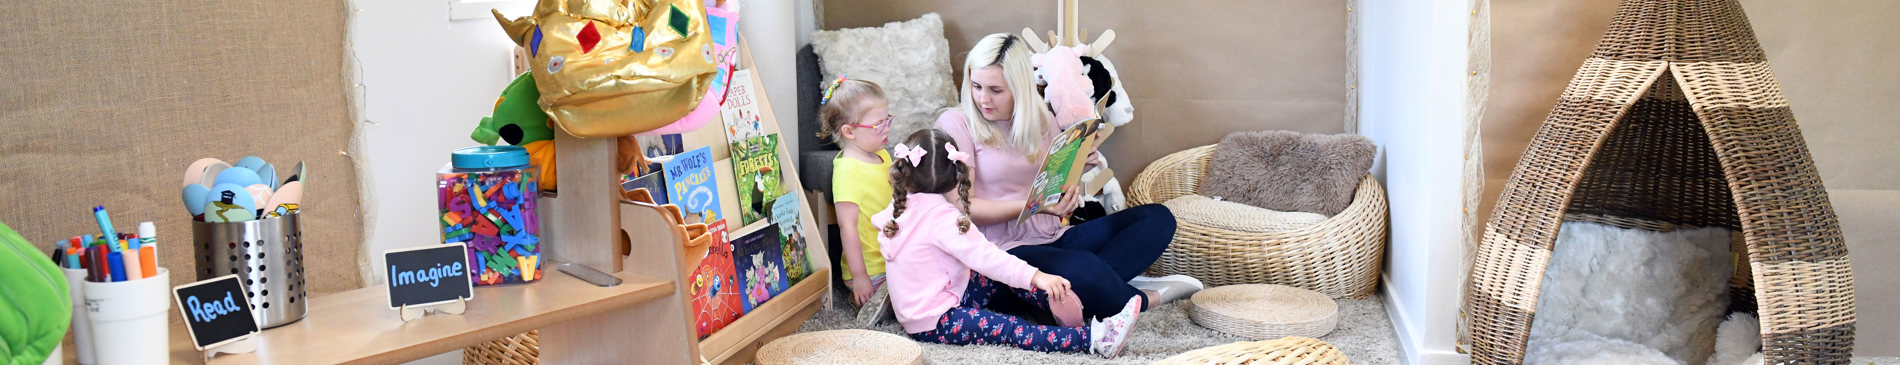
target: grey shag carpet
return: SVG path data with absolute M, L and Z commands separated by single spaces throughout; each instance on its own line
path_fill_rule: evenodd
M 1046 365 L 1085 364 L 1148 364 L 1186 351 L 1247 340 L 1196 325 L 1188 318 L 1183 302 L 1175 302 L 1143 313 L 1127 346 L 1119 357 L 1108 360 L 1089 354 L 1064 353 L 1058 354 L 1033 352 L 999 345 L 983 346 L 955 346 L 920 342 L 927 364 L 1023 364 Z M 1337 300 L 1341 319 L 1333 332 L 1320 338 L 1338 348 L 1354 365 L 1400 365 L 1400 350 L 1396 342 L 1396 335 L 1383 304 L 1382 293 L 1375 293 L 1363 298 Z M 823 308 L 797 332 L 860 328 L 854 323 L 856 311 L 849 304 L 849 298 L 841 291 L 834 291 L 833 308 Z M 1900 365 L 1900 357 L 1855 357 L 1850 363 L 1857 365 Z M 893 321 L 886 321 L 869 329 L 903 335 L 901 328 Z
M 1181 353 L 1207 347 L 1248 340 L 1192 324 L 1182 303 L 1178 301 L 1144 312 L 1139 318 L 1129 342 L 1117 359 L 1104 360 L 1097 355 L 1073 353 L 1040 353 L 997 345 L 961 346 L 922 343 L 925 359 L 932 364 L 1023 364 L 1046 365 L 1071 364 L 1148 364 Z M 1336 330 L 1320 338 L 1341 350 L 1354 365 L 1399 365 L 1395 332 L 1385 312 L 1381 296 L 1376 293 L 1363 298 L 1337 300 L 1341 314 Z M 854 322 L 855 312 L 846 296 L 834 295 L 834 308 L 822 308 L 798 332 L 859 328 Z M 886 321 L 869 329 L 903 335 L 901 328 L 894 321 Z

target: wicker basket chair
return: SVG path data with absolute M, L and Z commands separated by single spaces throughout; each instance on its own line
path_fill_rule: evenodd
M 1730 288 L 1758 311 L 1767 363 L 1847 363 L 1854 340 L 1855 318 L 1852 276 L 1841 230 L 1801 134 L 1739 3 L 1734 0 L 1624 0 L 1601 42 L 1565 90 L 1509 178 L 1483 235 L 1465 292 L 1464 305 L 1473 364 L 1514 364 L 1522 361 L 1543 278 L 1562 221 L 1591 221 L 1629 228 L 1667 230 L 1679 227 L 1725 227 L 1740 233 L 1746 256 L 1737 271 L 1752 274 L 1752 282 Z
M 1205 218 L 1177 217 L 1177 230 L 1171 245 L 1149 272 L 1155 274 L 1184 274 L 1195 277 L 1211 287 L 1238 284 L 1279 284 L 1316 291 L 1333 298 L 1361 297 L 1375 290 L 1383 259 L 1387 230 L 1387 203 L 1384 189 L 1368 175 L 1359 185 L 1351 203 L 1345 210 L 1313 226 L 1287 230 L 1264 227 L 1256 218 L 1268 210 L 1256 208 L 1220 214 L 1197 215 Z M 1151 163 L 1132 183 L 1127 195 L 1130 205 L 1161 203 L 1182 196 L 1195 194 L 1216 145 L 1207 145 L 1168 155 Z

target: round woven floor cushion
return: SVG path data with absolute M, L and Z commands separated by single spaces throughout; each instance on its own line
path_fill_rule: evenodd
M 1320 337 L 1332 332 L 1338 323 L 1338 308 L 1336 303 L 1325 295 L 1314 291 L 1281 285 L 1267 284 L 1244 284 L 1210 288 L 1194 294 L 1188 304 L 1189 317 L 1199 325 L 1222 332 L 1255 340 L 1275 339 L 1289 336 Z
M 755 360 L 758 365 L 820 364 L 922 364 L 922 347 L 912 340 L 895 334 L 858 329 L 847 329 L 801 333 L 788 336 L 767 343 L 757 351 Z
M 1332 345 L 1316 339 L 1300 337 L 1286 337 L 1281 339 L 1249 342 L 1239 342 L 1200 349 L 1184 353 L 1161 360 L 1155 364 L 1227 364 L 1244 365 L 1349 365 L 1348 359 Z

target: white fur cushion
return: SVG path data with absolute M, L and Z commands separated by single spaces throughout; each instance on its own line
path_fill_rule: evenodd
M 1626 229 L 1592 223 L 1566 222 L 1562 226 L 1546 273 L 1526 353 L 1542 359 L 1569 364 L 1561 354 L 1589 354 L 1570 341 L 1589 338 L 1572 331 L 1653 348 L 1678 363 L 1700 363 L 1709 358 L 1715 345 L 1716 327 L 1723 321 L 1729 302 L 1727 281 L 1733 268 L 1729 251 L 1730 231 L 1716 227 L 1662 232 Z M 1605 349 L 1615 346 L 1593 345 L 1585 347 Z
M 913 20 L 889 23 L 877 28 L 858 28 L 814 32 L 811 36 L 813 51 L 819 57 L 824 81 L 820 87 L 827 86 L 842 73 L 851 78 L 877 83 L 885 92 L 890 104 L 890 112 L 895 116 L 888 143 L 897 143 L 915 130 L 931 128 L 940 110 L 957 102 L 956 88 L 953 84 L 949 47 L 943 32 L 943 21 L 937 13 L 930 13 Z

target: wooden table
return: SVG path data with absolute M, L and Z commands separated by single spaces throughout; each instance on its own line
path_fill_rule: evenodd
M 401 321 L 397 312 L 388 308 L 385 289 L 376 286 L 312 298 L 306 319 L 259 333 L 260 347 L 254 354 L 221 354 L 210 361 L 213 365 L 246 364 L 400 363 L 420 359 L 526 331 L 590 321 L 590 317 L 611 310 L 665 297 L 672 292 L 674 283 L 627 272 L 616 274 L 624 283 L 613 287 L 598 287 L 552 269 L 555 265 L 549 265 L 542 280 L 531 284 L 477 288 L 466 312 L 461 315 L 430 314 L 408 323 Z M 171 329 L 171 363 L 201 364 L 201 354 L 193 348 L 183 326 L 173 325 Z M 630 339 L 618 339 L 623 344 Z

